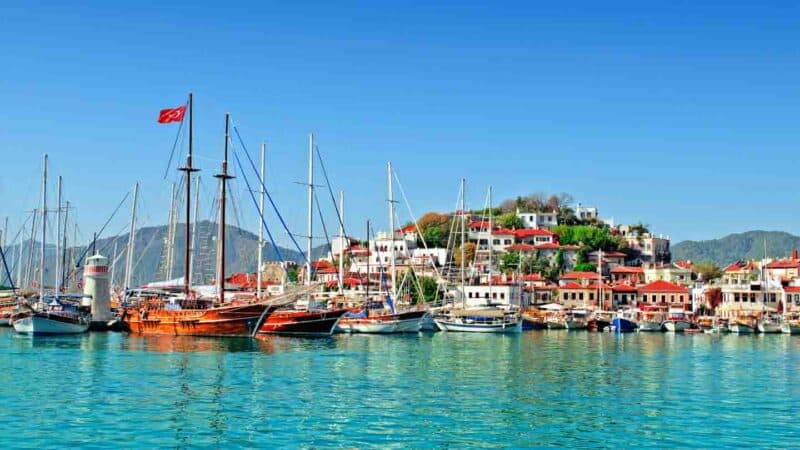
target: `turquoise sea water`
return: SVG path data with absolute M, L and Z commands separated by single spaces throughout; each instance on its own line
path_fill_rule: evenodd
M 651 446 L 655 447 L 800 446 L 800 338 L 782 335 L 766 336 L 640 334 L 622 335 L 559 331 L 535 331 L 516 336 L 444 333 L 403 336 L 344 336 L 313 340 L 278 338 L 262 341 L 130 336 L 116 333 L 42 338 L 21 337 L 6 329 L 0 332 L 0 447 L 258 447 L 432 448 L 566 446 L 614 447 Z

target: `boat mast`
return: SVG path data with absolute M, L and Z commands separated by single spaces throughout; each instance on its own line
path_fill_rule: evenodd
M 263 235 L 264 227 L 259 220 L 258 231 L 259 230 L 258 236 L 257 265 L 257 287 L 256 291 L 257 295 L 257 299 L 261 299 L 262 289 L 262 271 L 263 257 L 264 237 Z M 262 141 L 260 153 L 260 188 L 259 211 L 259 219 L 263 217 L 265 205 L 265 167 L 266 143 Z
M 22 283 L 22 247 L 23 247 L 25 234 L 24 229 L 24 222 L 20 229 L 20 240 L 17 246 L 16 271 L 16 286 L 21 289 Z
M 347 239 L 344 233 L 344 191 L 339 191 L 339 203 L 340 239 L 339 246 L 340 244 L 339 259 L 339 295 L 344 296 L 343 288 L 344 290 L 344 257 L 345 247 L 348 243 Z
M 465 288 L 466 284 L 465 273 L 465 258 L 466 254 L 465 249 L 465 179 L 462 177 L 461 184 L 461 200 L 460 204 L 461 224 L 461 286 L 462 308 L 466 309 L 466 295 Z
M 307 266 L 306 275 L 306 284 L 310 289 L 312 277 L 312 265 L 311 261 L 312 257 L 311 253 L 312 249 L 313 217 L 312 213 L 313 209 L 314 179 L 314 160 L 313 156 L 314 142 L 314 137 L 313 132 L 309 134 L 309 150 L 308 154 L 309 158 L 308 165 L 308 185 L 307 190 L 308 194 L 307 215 L 307 243 L 306 262 Z M 311 292 L 309 288 L 307 296 L 307 309 L 311 307 Z
M 57 179 L 57 192 L 56 229 L 55 274 L 55 292 L 57 296 L 60 292 L 60 262 L 61 242 L 62 204 L 62 177 L 59 175 Z
M 603 294 L 603 288 L 602 265 L 602 247 L 598 251 L 598 268 L 599 296 L 599 300 L 598 304 L 600 305 L 600 310 L 602 311 L 604 307 L 603 305 L 604 301 Z M 613 303 L 611 308 L 613 310 Z
M 222 172 L 214 176 L 220 180 L 220 195 L 219 204 L 220 202 L 218 237 L 218 265 L 217 276 L 218 300 L 220 304 L 224 304 L 225 260 L 225 237 L 226 215 L 226 188 L 227 180 L 234 177 L 227 174 L 227 170 L 229 131 L 229 113 L 225 113 L 225 133 L 224 156 L 222 163 Z
M 39 290 L 39 299 L 42 305 L 44 304 L 44 280 L 46 236 L 47 214 L 47 168 L 48 156 L 46 153 L 43 158 L 42 189 L 42 236 L 40 254 Z
M 200 176 L 198 175 L 195 182 L 195 200 L 194 217 L 192 231 L 191 248 L 190 269 L 188 274 L 189 276 L 189 284 L 190 290 L 193 280 L 193 275 L 195 264 L 197 243 L 198 225 L 200 205 Z
M 369 302 L 369 291 L 371 279 L 370 266 L 371 247 L 370 242 L 370 221 L 368 218 L 367 223 L 366 236 L 367 258 L 366 271 L 367 277 L 365 299 L 365 306 L 367 306 Z
M 396 296 L 396 266 L 395 259 L 396 255 L 395 248 L 394 200 L 393 192 L 392 165 L 390 161 L 387 165 L 388 185 L 389 229 L 391 238 L 390 241 L 391 243 L 389 248 L 390 254 L 390 270 L 391 290 L 387 289 L 389 295 L 390 295 L 393 300 Z
M 136 228 L 136 220 L 139 186 L 139 182 L 135 183 L 131 211 L 131 219 L 126 254 L 125 278 L 124 279 L 123 292 L 131 288 L 132 275 L 133 269 L 133 257 L 135 244 Z
M 39 216 L 37 209 L 34 209 L 29 243 L 28 260 L 26 267 L 25 275 L 24 280 L 24 286 L 30 287 L 33 280 L 35 276 L 33 272 L 33 258 L 35 246 L 35 237 L 37 229 L 37 220 Z
M 489 289 L 489 293 L 488 302 L 491 302 L 492 294 L 492 287 L 493 283 L 492 276 L 493 243 L 491 234 L 493 229 L 492 201 L 492 187 L 490 184 L 488 193 L 489 211 L 489 260 L 488 264 L 489 272 L 488 270 L 489 279 L 488 283 Z M 521 266 L 521 252 L 518 261 L 518 266 Z
M 114 238 L 114 242 L 113 249 L 111 257 L 111 266 L 109 272 L 109 287 L 110 293 L 113 293 L 114 279 L 117 272 L 116 269 L 117 258 L 118 242 L 116 238 Z
M 175 217 L 174 210 L 175 206 L 176 188 L 174 181 L 171 186 L 171 192 L 167 234 L 167 245 L 166 266 L 165 281 L 168 281 L 172 279 L 173 271 L 174 241 L 174 227 Z
M 184 294 L 184 298 L 188 299 L 191 287 L 191 244 L 192 240 L 191 225 L 191 210 L 190 206 L 191 200 L 191 173 L 200 170 L 193 167 L 192 163 L 193 149 L 193 96 L 190 91 L 188 100 L 189 120 L 189 137 L 188 152 L 186 160 L 186 166 L 178 170 L 185 172 L 186 191 L 185 228 L 184 263 L 184 284 L 183 288 Z M 226 147 L 227 145 L 227 136 L 226 138 Z M 170 267 L 170 275 L 172 271 Z
M 62 289 L 69 290 L 69 285 L 68 280 L 66 280 L 67 269 L 66 258 L 67 250 L 68 220 L 70 205 L 70 201 L 65 201 L 64 216 L 62 234 L 61 263 L 61 271 L 57 275 L 62 282 Z

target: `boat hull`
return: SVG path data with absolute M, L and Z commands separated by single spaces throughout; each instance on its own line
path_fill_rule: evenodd
M 755 329 L 751 326 L 737 323 L 732 323 L 734 324 L 729 324 L 729 331 L 734 334 L 751 334 L 755 333 Z
M 653 321 L 640 321 L 639 324 L 639 331 L 650 332 L 656 332 L 663 331 L 661 322 Z
M 143 335 L 169 335 L 219 337 L 250 337 L 259 319 L 266 308 L 265 304 L 249 304 L 247 305 L 236 305 L 205 309 L 166 310 L 162 309 L 147 310 L 143 315 L 141 311 L 130 308 L 123 311 L 123 321 L 130 332 Z
M 611 325 L 611 322 L 603 319 L 591 319 L 588 323 L 587 328 L 591 331 L 596 331 L 601 332 Z
M 420 331 L 424 318 L 429 314 L 425 311 L 413 311 L 397 314 L 392 314 L 365 318 L 347 317 L 343 317 L 339 322 L 337 326 L 337 331 L 352 333 L 371 333 L 378 334 L 401 333 L 415 333 Z
M 566 323 L 566 328 L 569 330 L 583 330 L 587 329 L 588 325 L 586 320 L 567 320 Z
M 632 332 L 636 331 L 638 327 L 637 323 L 628 319 L 622 318 L 614 318 L 611 323 L 615 330 L 615 331 L 623 333 Z
M 793 335 L 800 334 L 800 323 L 795 323 L 783 322 L 781 325 L 781 331 L 785 334 L 789 334 Z
M 258 330 L 258 334 L 267 334 L 297 336 L 322 337 L 331 335 L 342 317 L 349 310 L 345 309 L 339 310 L 313 311 L 290 311 L 280 310 L 269 313 L 261 325 Z
M 13 321 L 13 326 L 16 332 L 24 334 L 39 335 L 78 334 L 86 332 L 89 325 L 87 321 L 82 321 L 52 314 L 42 313 L 37 313 L 17 319 Z
M 781 324 L 776 322 L 759 322 L 757 328 L 759 333 L 770 334 L 782 333 Z
M 543 330 L 547 328 L 546 324 L 543 321 L 529 316 L 523 315 L 522 318 L 522 330 Z
M 440 319 L 436 319 L 436 323 L 442 331 L 455 332 L 488 333 L 521 333 L 522 329 L 522 319 L 514 323 L 492 324 L 470 323 L 466 323 L 458 321 L 453 321 Z
M 547 321 L 546 324 L 548 329 L 553 330 L 566 329 L 568 328 L 566 322 L 562 321 Z
M 671 332 L 683 332 L 687 329 L 691 328 L 691 323 L 687 321 L 679 320 L 669 320 L 664 322 L 662 326 L 664 331 Z

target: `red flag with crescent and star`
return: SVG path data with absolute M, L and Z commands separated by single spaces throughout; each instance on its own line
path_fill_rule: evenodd
M 180 107 L 164 109 L 160 111 L 158 119 L 158 123 L 162 124 L 176 122 L 182 122 L 185 114 L 186 109 L 186 105 Z

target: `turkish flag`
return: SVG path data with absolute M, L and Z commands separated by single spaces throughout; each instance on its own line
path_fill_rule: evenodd
M 174 108 L 164 109 L 160 111 L 158 119 L 158 123 L 162 123 L 182 122 L 186 111 L 186 105 Z

